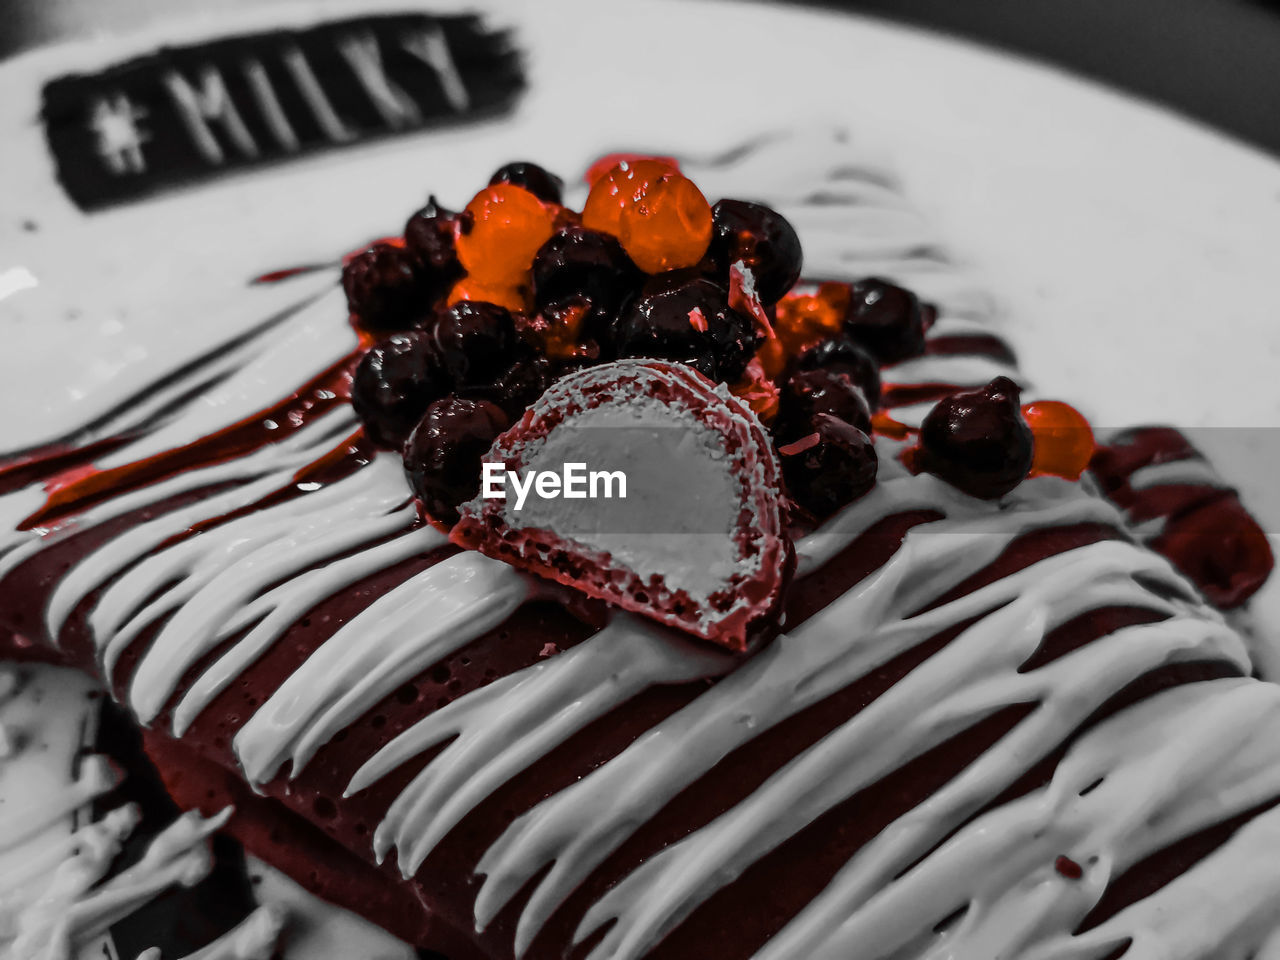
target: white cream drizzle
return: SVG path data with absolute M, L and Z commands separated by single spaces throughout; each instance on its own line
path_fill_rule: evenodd
M 1251 681 L 1204 683 L 1162 694 L 1106 722 L 1074 744 L 1049 786 L 971 822 L 906 874 L 898 874 L 983 807 L 1126 683 L 1164 664 L 1212 659 L 1249 667 L 1244 642 L 1163 559 L 1125 540 L 1096 543 L 1054 556 L 933 610 L 916 612 L 989 563 L 1022 532 L 1078 522 L 1123 523 L 1117 511 L 1079 486 L 1049 479 L 1028 482 L 999 504 L 974 502 L 929 476 L 912 477 L 893 463 L 894 443 L 881 441 L 881 483 L 798 548 L 800 576 L 817 569 L 878 519 L 906 509 L 937 509 L 946 518 L 916 527 L 887 564 L 584 777 L 520 815 L 482 857 L 475 919 L 482 930 L 512 897 L 550 863 L 518 921 L 514 950 L 523 954 L 559 904 L 637 828 L 735 748 L 951 625 L 977 617 L 957 638 L 719 817 L 653 856 L 591 907 L 577 931 L 579 941 L 613 920 L 592 960 L 640 958 L 710 895 L 826 810 L 963 729 L 1011 704 L 1037 704 L 1030 714 L 979 759 L 861 850 L 822 893 L 759 953 L 761 960 L 807 957 L 1094 957 L 1103 938 L 1135 937 L 1134 957 L 1242 957 L 1265 942 L 1278 949 L 1263 893 L 1277 894 L 1280 830 L 1270 813 L 1177 881 L 1081 937 L 1069 935 L 1115 870 L 1182 834 L 1280 793 L 1280 750 L 1262 734 L 1280 708 L 1280 690 Z M 432 530 L 411 530 L 402 481 L 385 455 L 349 478 L 158 550 L 169 537 L 281 489 L 352 422 L 335 412 L 284 441 L 236 461 L 195 470 L 91 508 L 56 530 L 9 535 L 0 543 L 0 575 L 50 542 L 165 496 L 228 480 L 240 485 L 126 530 L 86 557 L 61 580 L 47 615 L 53 635 L 94 588 L 107 586 L 89 618 L 96 645 L 109 668 L 146 627 L 162 624 L 134 674 L 128 702 L 145 720 L 157 717 L 193 664 L 234 634 L 248 630 L 183 696 L 173 718 L 178 734 L 303 612 L 356 580 L 444 543 Z M 625 616 L 601 633 L 555 657 L 481 688 L 432 713 L 367 760 L 346 788 L 350 795 L 452 738 L 394 802 L 372 840 L 379 859 L 394 850 L 403 871 L 413 873 L 443 836 L 486 796 L 576 732 L 649 686 L 720 675 L 724 657 Z M 379 598 L 325 641 L 243 725 L 233 745 L 250 783 L 264 784 L 288 761 L 295 776 L 331 738 L 404 683 L 507 618 L 535 589 L 526 577 L 470 552 L 444 559 Z M 799 228 L 811 277 L 882 275 L 904 282 L 941 308 L 936 333 L 990 330 L 992 301 L 969 274 L 952 266 L 928 225 L 839 142 L 811 135 L 769 142 L 727 167 L 685 167 L 710 195 L 765 196 Z M 351 349 L 350 335 L 331 296 L 305 308 L 253 340 L 253 358 L 158 431 L 107 458 L 118 464 L 207 433 L 279 400 L 282 368 L 300 382 Z M 1034 670 L 1017 672 L 1050 630 L 1085 610 L 1117 603 L 1147 607 L 1168 619 L 1125 628 Z M 927 356 L 885 372 L 888 382 L 975 385 L 1011 369 L 988 357 Z M 1194 897 L 1210 879 L 1239 897 L 1212 918 L 1216 938 L 1168 937 L 1207 911 Z M 25 517 L 42 499 L 28 490 L 0 498 L 0 519 Z M 1051 870 L 1059 851 L 1083 858 L 1087 877 L 1071 886 Z M 967 904 L 965 917 L 937 934 L 932 924 Z M 894 414 L 909 423 L 927 404 Z M 1247 834 L 1272 854 L 1239 842 Z

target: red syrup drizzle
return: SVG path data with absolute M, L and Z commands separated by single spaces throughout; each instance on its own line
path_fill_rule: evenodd
M 255 277 L 249 281 L 249 285 L 265 285 L 277 283 L 298 276 L 331 269 L 334 265 L 326 263 L 300 265 L 266 272 Z
M 193 442 L 138 461 L 106 469 L 100 469 L 83 462 L 54 476 L 46 485 L 48 496 L 44 505 L 18 525 L 19 531 L 50 526 L 72 514 L 124 493 L 173 476 L 185 470 L 222 463 L 287 437 L 318 417 L 349 400 L 351 376 L 362 351 L 357 350 L 338 361 L 278 403 Z

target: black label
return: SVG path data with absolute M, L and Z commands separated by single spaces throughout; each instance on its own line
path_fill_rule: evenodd
M 84 210 L 98 208 L 231 171 L 394 134 L 485 117 L 510 107 L 524 86 L 521 64 L 505 32 L 488 31 L 475 16 L 390 15 L 337 21 L 301 31 L 279 31 L 232 38 L 194 46 L 165 48 L 91 75 L 71 75 L 50 81 L 44 88 L 43 120 L 59 179 L 74 202 Z

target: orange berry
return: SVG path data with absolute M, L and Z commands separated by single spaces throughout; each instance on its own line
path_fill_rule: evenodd
M 669 157 L 624 153 L 612 153 L 601 157 L 591 164 L 584 176 L 584 181 L 590 186 L 594 186 L 601 177 L 610 172 L 621 163 L 633 164 L 640 161 L 651 161 L 665 165 L 670 172 L 679 172 L 678 162 L 673 158 Z
M 730 389 L 733 394 L 748 405 L 753 412 L 765 423 L 771 422 L 777 414 L 780 400 L 780 392 L 777 386 L 766 373 L 758 355 L 750 361 L 742 377 Z
M 1066 403 L 1055 401 L 1036 401 L 1022 406 L 1021 411 L 1033 434 L 1034 444 L 1031 476 L 1051 475 L 1077 481 L 1087 467 L 1095 448 L 1094 436 L 1087 420 L 1076 410 Z
M 622 210 L 640 201 L 653 183 L 675 171 L 664 161 L 652 159 L 624 159 L 616 164 L 594 182 L 583 209 L 582 222 L 585 227 L 620 236 Z
M 758 350 L 756 356 L 761 363 L 763 372 L 771 379 L 776 380 L 782 376 L 788 363 L 789 355 L 781 340 L 775 337 L 764 341 Z
M 462 231 L 456 243 L 458 257 L 468 274 L 485 284 L 512 286 L 525 283 L 536 252 L 553 234 L 559 207 L 545 204 L 527 190 L 509 183 L 499 183 L 482 189 L 467 206 L 466 212 L 470 217 L 470 227 Z
M 775 330 L 789 353 L 797 353 L 827 337 L 839 333 L 850 304 L 850 290 L 847 284 L 823 281 L 813 292 L 791 291 L 777 303 Z
M 528 307 L 529 289 L 527 285 L 494 283 L 486 284 L 470 276 L 466 276 L 456 283 L 447 297 L 446 305 L 450 306 L 461 301 L 481 301 L 495 304 L 513 312 L 525 311 Z
M 668 173 L 653 182 L 637 201 L 621 210 L 618 236 L 625 250 L 638 267 L 651 274 L 693 266 L 701 260 L 710 243 L 712 230 L 712 210 L 705 197 L 693 182 L 682 175 Z

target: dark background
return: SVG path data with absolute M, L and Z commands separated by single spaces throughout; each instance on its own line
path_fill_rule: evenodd
M 803 4 L 868 14 L 962 36 L 1058 65 L 1163 104 L 1280 156 L 1280 0 L 825 0 Z M 160 6 L 157 0 L 0 0 L 0 56 L 68 33 L 82 33 L 117 22 L 132 24 Z M 202 9 L 238 0 L 191 0 Z M 169 10 L 181 10 L 182 3 L 163 4 Z M 619 15 L 625 11 L 625 0 L 620 0 Z

